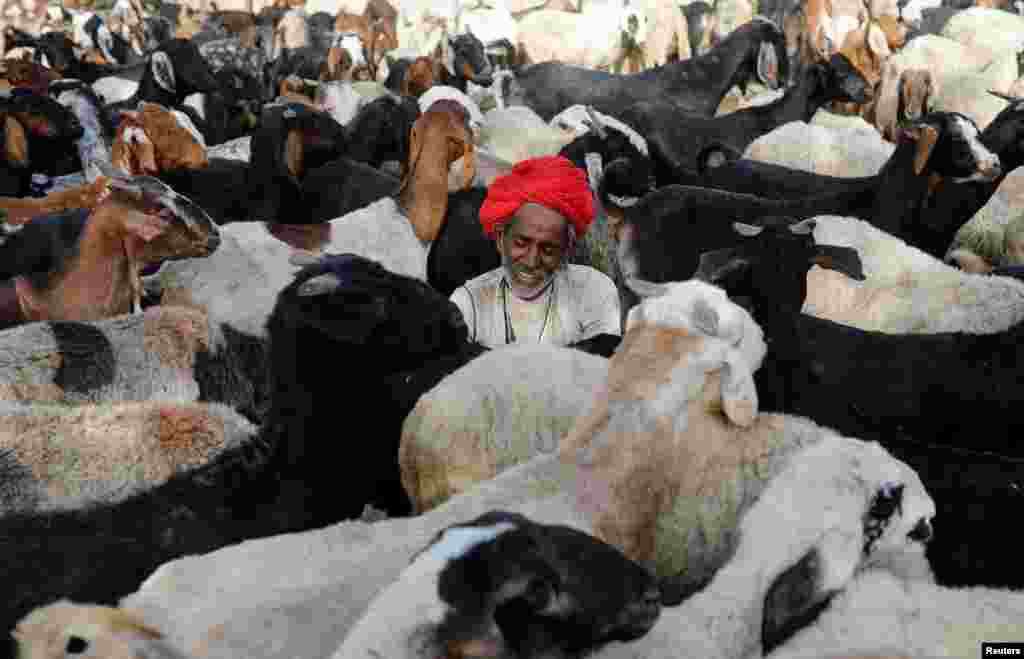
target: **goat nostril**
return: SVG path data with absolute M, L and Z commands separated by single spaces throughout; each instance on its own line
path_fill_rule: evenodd
M 933 529 L 931 523 L 926 519 L 921 519 L 908 534 L 908 537 L 914 540 L 922 542 L 927 542 L 933 537 Z

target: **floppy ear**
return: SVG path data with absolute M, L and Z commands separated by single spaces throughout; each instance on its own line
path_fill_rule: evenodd
M 816 253 L 811 257 L 811 262 L 822 267 L 840 272 L 854 280 L 863 281 L 865 278 L 860 257 L 857 251 L 853 248 L 830 245 L 816 245 Z
M 424 142 L 420 134 L 419 127 L 415 124 L 410 128 L 409 139 L 409 153 L 408 160 L 402 163 L 400 170 L 401 183 L 398 192 L 403 192 L 410 182 L 414 174 L 424 146 Z
M 626 283 L 628 288 L 641 298 L 657 297 L 666 294 L 670 287 L 666 284 L 660 284 L 637 278 L 627 278 Z
M 779 66 L 775 49 L 773 44 L 768 42 L 762 42 L 759 48 L 756 71 L 760 82 L 773 89 L 779 88 L 778 69 Z
M 4 152 L 7 163 L 16 168 L 24 168 L 29 166 L 29 148 L 27 134 L 23 125 L 13 115 L 0 115 L 3 119 L 4 141 Z
M 296 290 L 297 295 L 301 297 L 309 297 L 322 295 L 331 293 L 342 285 L 342 280 L 335 273 L 325 273 L 311 278 L 299 285 Z
M 469 190 L 472 186 L 473 181 L 476 176 L 475 147 L 468 135 L 463 144 L 465 149 L 462 157 L 463 163 L 464 190 Z
M 747 363 L 745 354 L 737 349 L 730 346 L 725 348 L 724 361 L 724 367 L 721 374 L 721 388 L 723 409 L 727 417 L 733 424 L 743 427 L 750 427 L 754 422 L 758 413 L 758 397 L 751 369 L 751 365 Z
M 939 136 L 936 128 L 927 124 L 914 124 L 910 126 L 901 127 L 898 131 L 899 139 L 910 139 L 918 143 L 913 167 L 915 174 L 920 175 L 924 169 L 937 142 Z
M 152 54 L 151 59 L 151 66 L 154 78 L 157 84 L 166 91 L 170 93 L 175 93 L 176 89 L 176 85 L 174 69 L 171 61 L 168 55 L 162 51 L 157 51 Z
M 692 277 L 716 285 L 720 282 L 750 266 L 752 262 L 740 253 L 737 248 L 725 248 L 701 253 L 697 268 Z
M 811 549 L 793 565 L 781 573 L 770 586 L 765 596 L 762 620 L 762 651 L 765 656 L 789 639 L 792 635 L 815 620 L 834 595 L 836 591 L 826 591 L 821 588 L 822 574 L 822 562 L 819 550 L 815 547 Z
M 303 135 L 301 129 L 294 128 L 288 131 L 285 141 L 284 150 L 284 159 L 287 170 L 295 179 L 300 179 L 304 173 L 304 144 Z

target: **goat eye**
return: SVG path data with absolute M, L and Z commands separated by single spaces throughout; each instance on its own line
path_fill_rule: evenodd
M 890 517 L 894 512 L 901 507 L 902 497 L 904 486 L 901 484 L 882 488 L 879 490 L 871 507 L 870 514 L 873 518 L 882 519 Z
M 88 642 L 84 639 L 78 636 L 71 636 L 68 640 L 65 650 L 67 654 L 80 654 L 85 651 L 88 646 Z

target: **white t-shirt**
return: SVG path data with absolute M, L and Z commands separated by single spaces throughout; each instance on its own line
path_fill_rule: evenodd
M 544 294 L 531 301 L 520 300 L 506 288 L 503 297 L 501 283 L 504 276 L 503 266 L 485 273 L 456 289 L 450 298 L 460 309 L 469 328 L 470 337 L 488 347 L 498 347 L 506 344 L 505 300 L 516 343 L 550 343 L 566 346 L 603 333 L 621 336 L 619 298 L 614 284 L 608 276 L 591 267 L 569 264 L 565 270 L 559 271 L 553 283 Z

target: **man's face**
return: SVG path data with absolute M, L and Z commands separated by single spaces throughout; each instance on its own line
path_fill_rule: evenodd
M 552 280 L 561 265 L 566 237 L 566 220 L 557 212 L 540 205 L 530 203 L 522 206 L 513 218 L 509 220 L 499 235 L 497 245 L 513 293 L 519 298 L 530 299 L 540 294 Z

